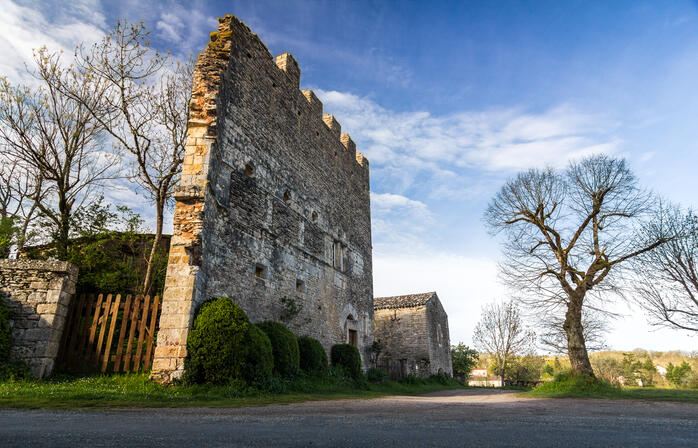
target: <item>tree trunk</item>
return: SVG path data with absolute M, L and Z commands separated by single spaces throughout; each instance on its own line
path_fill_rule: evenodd
M 149 295 L 152 281 L 153 266 L 155 258 L 162 236 L 164 208 L 164 200 L 158 199 L 156 202 L 156 230 L 150 253 L 147 262 L 147 267 L 142 289 L 144 295 Z
M 588 355 L 583 334 L 583 327 L 581 322 L 582 314 L 582 306 L 583 298 L 572 297 L 569 303 L 565 321 L 563 327 L 567 335 L 568 347 L 568 353 L 573 373 L 586 375 L 594 377 L 594 375 Z
M 68 258 L 69 236 L 70 226 L 70 211 L 68 201 L 61 197 L 58 203 L 60 217 L 59 219 L 58 232 L 56 242 L 56 247 L 57 251 L 56 255 L 59 260 L 66 261 Z

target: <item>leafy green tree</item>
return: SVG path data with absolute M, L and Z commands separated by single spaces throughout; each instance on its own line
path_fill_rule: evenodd
M 530 354 L 523 356 L 517 356 L 512 359 L 509 365 L 505 379 L 507 382 L 515 384 L 530 384 L 538 382 L 540 380 L 545 362 L 543 357 Z
M 646 356 L 643 360 L 638 359 L 633 353 L 624 353 L 624 357 L 621 366 L 624 380 L 626 384 L 636 384 L 645 387 L 653 385 L 654 381 L 654 375 L 656 374 L 656 370 L 650 358 Z
M 457 345 L 451 347 L 452 366 L 454 375 L 466 379 L 470 376 L 470 374 L 477 364 L 479 358 L 479 354 L 476 349 L 472 349 L 461 342 Z
M 592 359 L 592 365 L 595 373 L 599 378 L 604 379 L 610 383 L 619 386 L 621 377 L 624 377 L 624 368 L 618 360 L 608 356 L 599 356 Z
M 15 244 L 18 229 L 16 226 L 14 217 L 0 217 L 0 258 L 8 258 L 10 254 L 10 250 L 13 244 Z
M 674 366 L 672 363 L 668 363 L 667 370 L 665 377 L 670 383 L 677 387 L 685 386 L 692 372 L 692 369 L 689 363 L 684 361 L 679 365 Z

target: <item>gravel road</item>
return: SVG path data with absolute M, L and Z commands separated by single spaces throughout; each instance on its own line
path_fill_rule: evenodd
M 150 409 L 63 411 L 0 409 L 0 446 L 100 447 L 105 446 L 150 447 L 186 447 L 251 446 L 332 447 L 395 446 L 403 447 L 446 446 L 549 446 L 698 447 L 698 405 L 692 404 L 635 401 L 521 398 L 510 392 L 486 390 L 456 390 L 436 393 L 418 397 L 389 397 L 367 400 L 354 399 L 247 408 L 211 409 Z

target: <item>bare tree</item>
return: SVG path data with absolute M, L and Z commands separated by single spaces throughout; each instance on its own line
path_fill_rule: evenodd
M 0 159 L 0 219 L 11 225 L 14 230 L 11 243 L 15 245 L 17 253 L 21 253 L 24 245 L 29 241 L 32 236 L 30 229 L 33 225 L 37 216 L 37 202 L 31 198 L 43 200 L 48 192 L 43 186 L 42 173 L 32 172 L 7 154 L 10 152 L 6 149 Z M 9 250 L 5 250 L 2 256 L 9 256 Z
M 29 194 L 36 206 L 52 225 L 52 232 L 56 246 L 56 256 L 60 259 L 66 259 L 68 255 L 71 216 L 88 196 L 90 190 L 109 177 L 109 172 L 116 160 L 102 150 L 102 128 L 83 105 L 62 93 L 60 86 L 67 85 L 86 96 L 92 95 L 90 83 L 83 82 L 61 64 L 59 54 L 51 54 L 43 47 L 35 53 L 36 70 L 34 74 L 39 82 L 39 87 L 13 86 L 5 79 L 0 79 L 0 137 L 7 148 L 9 156 L 37 177 L 31 181 L 43 185 Z
M 165 208 L 172 199 L 173 192 L 179 178 L 184 155 L 187 124 L 192 86 L 193 60 L 173 64 L 169 55 L 163 55 L 151 48 L 148 38 L 149 34 L 143 23 L 131 24 L 119 20 L 113 30 L 99 42 L 87 49 L 80 47 L 76 54 L 76 64 L 84 75 L 103 93 L 97 102 L 90 97 L 83 97 L 81 91 L 75 92 L 68 90 L 68 94 L 83 104 L 97 121 L 109 132 L 118 146 L 128 151 L 135 159 L 135 179 L 153 200 L 156 215 L 155 234 L 147 261 L 147 270 L 142 288 L 144 295 L 149 292 L 152 277 L 153 263 L 161 240 Z
M 568 354 L 568 348 L 566 332 L 564 328 L 564 317 L 557 314 L 540 316 L 538 323 L 539 333 L 539 346 L 543 349 L 556 354 Z M 583 334 L 587 351 L 600 351 L 608 348 L 605 341 L 605 337 L 609 330 L 605 313 L 594 309 L 590 309 L 585 307 L 583 311 L 582 319 Z
M 671 239 L 671 235 L 658 234 L 651 240 L 641 241 L 633 237 L 649 215 L 654 204 L 653 197 L 647 192 L 639 188 L 637 180 L 623 160 L 597 155 L 570 164 L 565 171 L 531 169 L 508 181 L 489 204 L 484 216 L 485 221 L 493 234 L 504 233 L 504 261 L 501 265 L 502 275 L 509 285 L 524 294 L 522 301 L 540 312 L 564 315 L 563 326 L 567 339 L 568 355 L 574 372 L 594 376 L 588 356 L 582 320 L 584 307 L 592 304 L 598 308 L 610 299 L 613 293 L 622 294 L 622 275 L 629 260 L 657 248 Z
M 497 303 L 484 306 L 480 320 L 474 329 L 473 341 L 477 349 L 488 353 L 494 361 L 496 373 L 500 375 L 503 382 L 506 377 L 506 372 L 513 358 L 533 347 L 535 334 L 525 328 L 520 311 L 514 302 L 510 301 L 506 303 Z
M 643 228 L 643 239 L 649 242 L 667 233 L 678 235 L 678 237 L 656 249 L 639 257 L 636 270 L 639 274 L 634 280 L 636 287 L 636 301 L 649 313 L 652 324 L 673 328 L 698 332 L 698 218 L 691 209 L 685 212 L 675 206 L 661 206 L 651 223 Z

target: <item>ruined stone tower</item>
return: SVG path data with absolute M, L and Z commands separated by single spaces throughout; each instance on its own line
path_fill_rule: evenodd
M 340 125 L 332 115 L 324 114 L 322 104 L 310 90 L 299 91 L 300 67 L 288 52 L 274 58 L 263 43 L 244 23 L 232 16 L 224 16 L 197 61 L 187 143 L 181 182 L 175 193 L 174 227 L 152 376 L 166 382 L 182 374 L 187 335 L 197 306 L 211 297 L 229 296 L 242 307 L 252 321 L 275 320 L 284 322 L 295 334 L 316 337 L 328 351 L 332 344 L 348 342 L 357 345 L 366 365 L 373 336 L 372 272 L 368 160 L 358 151 L 348 134 L 341 134 Z

